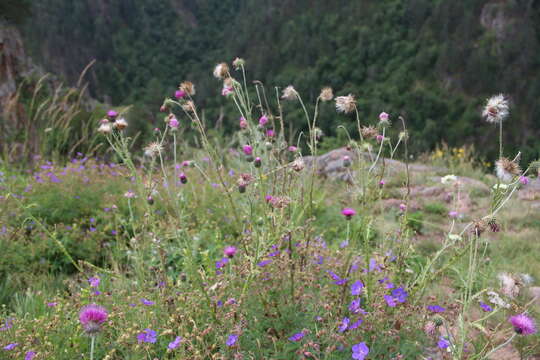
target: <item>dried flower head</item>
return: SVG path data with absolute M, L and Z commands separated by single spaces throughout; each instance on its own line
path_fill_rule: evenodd
M 107 120 L 105 119 L 103 119 L 97 131 L 103 134 L 108 134 L 112 132 L 113 128 L 112 124 Z
M 478 220 L 474 221 L 473 226 L 471 231 L 473 234 L 477 234 L 478 237 L 480 237 L 482 233 L 486 230 L 487 225 L 485 221 L 480 219 L 481 220 Z
M 120 130 L 124 130 L 128 126 L 128 122 L 123 118 L 119 118 L 113 123 L 113 127 L 116 129 Z
M 80 311 L 79 315 L 79 319 L 84 329 L 87 334 L 92 335 L 98 333 L 101 329 L 101 325 L 107 320 L 108 316 L 106 309 L 102 307 L 95 304 L 92 304 L 85 307 Z
M 369 139 L 374 138 L 378 135 L 378 131 L 373 126 L 365 127 L 365 126 L 361 128 L 361 132 L 364 139 Z
M 356 101 L 353 95 L 351 94 L 350 94 L 346 96 L 340 96 L 335 98 L 336 104 L 336 110 L 343 113 L 347 114 L 353 112 L 356 107 Z
M 195 112 L 195 105 L 193 101 L 189 100 L 182 104 L 182 109 L 187 112 Z
M 195 87 L 193 83 L 189 81 L 183 81 L 179 86 L 179 90 L 183 91 L 189 95 L 191 96 L 195 95 L 196 91 L 195 92 Z
M 322 89 L 320 94 L 319 97 L 322 101 L 329 101 L 333 99 L 333 91 L 331 87 L 326 87 Z
M 276 197 L 272 197 L 269 201 L 272 206 L 272 207 L 280 209 L 284 208 L 289 205 L 291 201 L 289 197 L 281 196 L 274 196 Z
M 305 167 L 305 164 L 302 158 L 301 157 L 297 157 L 293 162 L 291 166 L 294 171 L 298 172 L 302 171 Z
M 150 157 L 154 157 L 158 155 L 163 151 L 163 147 L 161 143 L 159 142 L 153 142 L 149 144 L 144 148 L 144 155 Z
M 497 277 L 501 285 L 501 293 L 511 298 L 514 298 L 518 296 L 520 291 L 519 282 L 515 277 L 508 273 L 500 273 Z
M 502 94 L 499 94 L 488 99 L 481 116 L 485 117 L 488 122 L 493 123 L 499 123 L 503 121 L 509 114 L 509 107 L 508 102 Z
M 245 65 L 245 60 L 241 58 L 236 57 L 233 61 L 232 63 L 235 70 L 238 70 Z
M 218 78 L 219 79 L 223 79 L 229 77 L 229 68 L 227 64 L 225 63 L 220 63 L 216 65 L 213 72 L 214 77 Z
M 296 100 L 298 95 L 297 91 L 295 89 L 292 85 L 288 85 L 282 92 L 282 94 L 281 99 L 288 100 Z
M 515 162 L 507 158 L 503 157 L 496 162 L 496 173 L 498 178 L 502 181 L 507 182 L 511 182 L 514 177 L 520 175 L 521 171 L 519 165 Z

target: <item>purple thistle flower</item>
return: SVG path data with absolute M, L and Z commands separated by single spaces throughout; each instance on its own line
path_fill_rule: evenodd
M 28 351 L 25 356 L 25 360 L 32 360 L 37 354 L 36 352 L 32 351 Z
M 88 279 L 90 286 L 95 288 L 99 286 L 100 282 L 100 278 L 98 277 L 92 277 Z
M 3 348 L 3 349 L 7 351 L 14 349 L 17 345 L 18 347 L 18 343 L 11 343 L 7 345 Z
M 304 332 L 294 333 L 291 337 L 287 338 L 291 341 L 295 342 L 299 341 L 305 336 Z
M 436 313 L 440 313 L 445 311 L 446 310 L 445 308 L 438 305 L 431 305 L 427 306 L 427 309 L 432 312 Z
M 479 304 L 481 308 L 482 308 L 484 312 L 489 312 L 493 311 L 492 307 L 483 302 L 480 302 Z
M 365 358 L 369 353 L 369 349 L 365 342 L 361 342 L 352 346 L 352 359 L 359 360 L 364 360 Z
M 356 296 L 360 295 L 362 292 L 362 290 L 364 287 L 363 283 L 359 280 L 358 280 L 352 284 L 351 287 L 351 295 Z
M 508 318 L 514 328 L 515 332 L 520 335 L 528 335 L 536 333 L 537 329 L 535 323 L 533 319 L 524 314 L 519 314 Z
M 91 304 L 82 308 L 79 315 L 79 319 L 86 333 L 91 334 L 95 334 L 101 330 L 101 325 L 106 321 L 108 317 L 108 313 L 106 309 L 102 307 L 95 304 Z
M 226 341 L 226 345 L 230 347 L 234 346 L 236 343 L 239 337 L 240 336 L 236 334 L 232 334 L 230 335 L 229 335 L 227 340 Z
M 344 208 L 341 212 L 342 215 L 345 216 L 346 219 L 349 220 L 355 215 L 356 215 L 356 211 L 354 209 L 350 208 Z
M 141 300 L 140 300 L 143 305 L 150 306 L 155 304 L 155 302 L 142 298 Z
M 182 341 L 182 337 L 178 336 L 179 337 L 176 337 L 174 341 L 170 342 L 168 345 L 168 349 L 174 349 L 178 347 Z
M 148 343 L 155 343 L 157 340 L 157 333 L 153 330 L 147 328 L 137 335 L 138 344 L 139 343 L 145 342 Z
M 345 332 L 348 328 L 349 327 L 350 319 L 348 317 L 344 317 L 339 327 L 338 326 L 338 331 L 341 333 Z
M 224 250 L 224 255 L 230 258 L 233 258 L 237 251 L 237 248 L 233 246 L 226 246 Z

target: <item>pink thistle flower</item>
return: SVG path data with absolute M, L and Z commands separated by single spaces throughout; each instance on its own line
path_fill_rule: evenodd
M 170 126 L 172 130 L 174 130 L 178 129 L 179 125 L 179 122 L 176 117 L 172 116 L 169 120 L 168 125 Z
M 106 321 L 108 317 L 108 313 L 106 309 L 102 307 L 95 304 L 92 304 L 85 307 L 80 311 L 79 318 L 80 322 L 84 329 L 87 334 L 95 334 L 101 330 L 101 325 Z
M 230 258 L 233 258 L 237 251 L 237 248 L 233 246 L 227 246 L 224 250 L 224 255 Z
M 386 184 L 385 180 L 380 180 L 379 182 L 379 186 L 382 187 Z
M 265 201 L 268 202 L 269 202 L 274 198 L 270 195 L 266 195 L 265 197 Z
M 406 204 L 403 204 L 403 203 L 399 205 L 399 208 L 403 213 L 407 208 Z
M 299 149 L 295 146 L 292 146 L 292 145 L 288 147 L 288 151 L 291 152 L 295 152 Z
M 344 208 L 341 212 L 341 214 L 345 216 L 347 220 L 349 220 L 353 217 L 352 216 L 356 215 L 356 211 L 354 209 L 350 208 Z
M 259 118 L 259 125 L 264 126 L 268 123 L 268 117 L 265 115 L 264 115 Z
M 528 335 L 536 333 L 537 329 L 535 323 L 533 319 L 524 314 L 519 314 L 509 318 L 510 322 L 514 328 L 515 332 L 520 335 Z
M 180 173 L 178 176 L 180 181 L 182 184 L 186 184 L 188 180 L 187 181 L 187 177 L 184 173 Z
M 248 124 L 245 118 L 243 116 L 241 117 L 240 117 L 239 121 L 239 125 L 241 129 L 246 129 L 248 126 Z
M 113 110 L 109 110 L 107 113 L 107 116 L 112 120 L 114 120 L 118 115 L 118 113 L 117 112 Z
M 175 93 L 175 97 L 178 99 L 184 98 L 186 95 L 185 91 L 181 90 L 176 90 Z
M 519 180 L 522 185 L 526 185 L 529 184 L 529 180 L 528 178 L 524 176 L 520 176 Z
M 379 116 L 379 120 L 382 121 L 388 121 L 389 119 L 389 114 L 388 114 L 385 112 L 381 112 Z
M 457 218 L 458 216 L 459 215 L 457 211 L 450 211 L 448 214 L 449 217 L 452 218 Z
M 228 96 L 234 93 L 234 91 L 232 87 L 228 86 L 224 86 L 222 90 L 222 96 Z
M 266 132 L 266 136 L 269 137 L 274 137 L 275 135 L 275 131 L 272 129 L 268 129 Z
M 384 140 L 384 137 L 383 136 L 379 134 L 379 135 L 376 136 L 376 140 L 379 144 L 380 143 Z
M 248 145 L 244 145 L 242 149 L 244 153 L 244 154 L 249 156 L 252 155 L 253 150 L 252 146 Z

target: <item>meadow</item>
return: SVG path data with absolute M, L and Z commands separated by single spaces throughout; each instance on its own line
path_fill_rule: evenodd
M 44 126 L 27 125 L 40 140 L 23 148 L 29 161 L 18 160 L 6 146 L 0 168 L 0 300 L 1 304 L 0 359 L 397 359 L 540 359 L 540 339 L 536 330 L 540 292 L 539 234 L 540 230 L 538 163 L 520 164 L 520 154 L 506 154 L 502 140 L 510 109 L 504 96 L 495 94 L 478 114 L 478 126 L 499 127 L 499 159 L 478 159 L 473 146 L 452 148 L 442 145 L 437 151 L 412 158 L 408 146 L 416 140 L 402 115 L 382 112 L 377 119 L 361 119 L 354 94 L 334 95 L 334 90 L 323 87 L 314 106 L 307 106 L 293 86 L 269 89 L 257 82 L 247 85 L 244 60 L 236 58 L 231 64 L 219 63 L 213 71 L 221 93 L 237 109 L 238 127 L 230 136 L 217 135 L 197 104 L 195 85 L 185 80 L 161 107 L 163 123 L 154 130 L 154 138 L 141 149 L 133 146 L 137 136 L 130 134 L 129 108 L 96 110 L 101 120 L 86 122 L 78 117 L 79 98 L 63 103 L 60 95 L 30 114 Z M 320 108 L 334 108 L 347 127 L 342 127 L 344 143 L 325 144 L 318 122 Z M 303 112 L 306 130 L 293 137 L 287 122 L 287 111 Z

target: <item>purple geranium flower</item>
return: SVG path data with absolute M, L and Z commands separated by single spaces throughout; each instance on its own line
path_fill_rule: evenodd
M 169 343 L 168 346 L 169 349 L 174 349 L 178 347 L 182 341 L 182 337 L 179 336 L 175 338 L 175 340 Z
M 392 291 L 392 295 L 397 301 L 401 303 L 405 302 L 408 296 L 408 294 L 402 287 L 398 287 L 400 288 L 397 288 Z
M 483 302 L 480 302 L 480 307 L 484 310 L 482 311 L 489 312 L 493 311 L 492 307 Z
M 18 343 L 11 343 L 9 344 L 3 348 L 4 350 L 8 351 L 14 349 L 17 345 L 18 347 Z
M 215 265 L 217 270 L 218 269 L 222 268 L 229 262 L 229 258 L 225 257 L 220 260 L 216 261 Z
M 359 280 L 358 280 L 352 284 L 351 287 L 351 293 L 353 296 L 357 296 L 360 295 L 364 286 L 362 282 Z
M 342 333 L 347 330 L 348 326 L 349 328 L 350 319 L 348 317 L 344 317 L 339 327 L 338 326 L 338 330 L 341 334 Z
M 28 351 L 26 354 L 24 359 L 27 360 L 32 360 L 37 354 L 36 352 L 32 351 Z
M 264 260 L 258 263 L 257 266 L 262 267 L 264 267 L 272 262 L 272 260 L 270 259 L 266 260 Z
M 155 343 L 157 340 L 157 332 L 148 328 L 143 330 L 143 332 L 139 333 L 137 336 L 138 343 L 146 342 L 147 343 Z
M 226 341 L 226 345 L 230 347 L 234 346 L 236 343 L 238 339 L 239 335 L 235 334 L 230 334 L 232 335 L 229 335 L 227 340 Z
M 368 355 L 369 351 L 369 349 L 365 342 L 361 342 L 352 346 L 352 359 L 359 360 L 364 360 L 367 355 Z
M 432 312 L 436 313 L 440 313 L 445 311 L 446 310 L 445 308 L 438 305 L 431 305 L 427 306 L 427 309 Z
M 361 325 L 363 321 L 362 319 L 359 319 L 351 325 L 349 326 L 348 330 L 353 330 L 357 328 Z
M 393 307 L 395 307 L 397 304 L 396 300 L 391 296 L 389 295 L 384 295 L 384 298 L 388 306 Z
M 305 336 L 304 332 L 299 332 L 294 334 L 290 337 L 289 338 L 290 341 L 294 341 L 295 342 L 299 341 Z
M 355 299 L 353 300 L 352 300 L 349 306 L 349 311 L 353 313 L 354 314 L 358 313 L 361 309 L 360 308 L 361 300 L 359 299 Z
M 90 286 L 95 288 L 99 286 L 100 282 L 100 278 L 95 276 L 88 279 Z
M 444 349 L 448 348 L 450 346 L 450 342 L 445 338 L 441 336 L 437 344 L 439 348 Z

